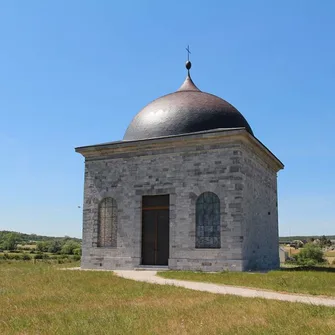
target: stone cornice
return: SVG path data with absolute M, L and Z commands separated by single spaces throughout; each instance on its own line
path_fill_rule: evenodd
M 228 144 L 232 145 L 242 143 L 252 146 L 256 153 L 273 169 L 277 172 L 284 167 L 283 163 L 268 149 L 257 139 L 246 131 L 245 128 L 235 128 L 233 129 L 217 129 L 186 134 L 155 138 L 132 141 L 119 141 L 82 147 L 78 147 L 74 150 L 82 155 L 88 160 L 123 157 L 123 155 L 130 156 L 152 155 L 173 152 L 179 149 L 184 149 L 188 151 L 193 149 L 196 151 L 198 145 L 212 150 L 214 146 Z

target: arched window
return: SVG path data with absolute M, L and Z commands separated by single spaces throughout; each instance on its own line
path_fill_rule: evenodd
M 117 247 L 117 204 L 114 198 L 109 197 L 104 199 L 100 202 L 99 207 L 98 232 L 98 247 Z
M 220 201 L 217 195 L 211 192 L 206 192 L 201 194 L 198 198 L 196 202 L 196 248 L 221 248 L 221 236 L 220 213 Z

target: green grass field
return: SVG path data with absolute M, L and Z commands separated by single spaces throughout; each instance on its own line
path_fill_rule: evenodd
M 169 286 L 155 285 L 127 280 L 117 277 L 111 272 L 63 271 L 52 265 L 43 263 L 36 264 L 20 262 L 7 263 L 1 262 L 0 267 L 0 334 L 63 334 L 117 334 L 174 334 L 178 335 L 189 334 L 282 334 L 286 332 L 292 334 L 335 334 L 335 308 L 257 299 L 252 299 L 218 295 Z
M 297 271 L 294 269 L 289 269 L 277 271 L 273 271 L 266 273 L 249 273 L 229 272 L 213 273 L 182 271 L 175 271 L 159 272 L 159 275 L 165 278 L 204 282 L 208 282 L 220 284 L 232 285 L 272 290 L 284 292 L 298 293 L 320 295 L 335 296 L 335 269 L 319 268 L 319 271 Z

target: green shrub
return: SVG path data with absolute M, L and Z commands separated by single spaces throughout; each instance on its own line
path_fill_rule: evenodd
M 74 254 L 74 250 L 80 249 L 81 248 L 80 244 L 71 240 L 69 240 L 62 246 L 61 251 L 62 254 L 67 254 L 69 255 Z
M 320 263 L 324 263 L 325 261 L 324 257 L 323 256 L 323 252 L 320 246 L 311 243 L 307 243 L 301 250 L 299 253 L 293 256 L 295 260 L 298 265 L 307 266 L 313 266 Z
M 57 257 L 60 259 L 68 259 L 69 257 L 69 256 L 65 254 L 62 254 Z
M 31 260 L 31 256 L 29 254 L 25 253 L 22 255 L 22 260 L 26 261 Z
M 16 255 L 12 255 L 11 258 L 11 259 L 18 260 L 22 260 L 22 255 L 18 254 L 14 254 Z
M 34 258 L 35 259 L 48 259 L 50 258 L 48 254 L 39 253 L 35 255 Z
M 81 248 L 75 248 L 77 249 L 73 249 L 73 254 L 76 255 L 81 255 Z
M 34 259 L 43 259 L 43 254 L 39 253 L 34 255 Z

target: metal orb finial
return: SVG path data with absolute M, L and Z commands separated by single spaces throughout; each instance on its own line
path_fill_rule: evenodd
M 190 69 L 191 69 L 191 65 L 192 65 L 189 59 L 189 56 L 191 53 L 189 48 L 189 44 L 186 49 L 188 58 L 186 64 L 186 69 L 188 70 L 188 74 Z

